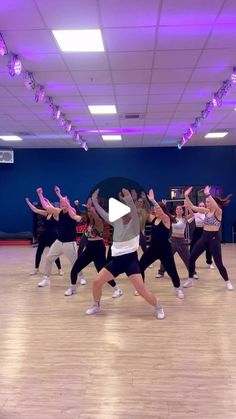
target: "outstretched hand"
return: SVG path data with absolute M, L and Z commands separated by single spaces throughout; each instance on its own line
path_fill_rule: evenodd
M 55 186 L 54 190 L 57 195 L 61 193 L 60 188 L 57 186 Z
M 28 205 L 30 202 L 29 198 L 27 197 L 26 196 L 25 200 Z
M 36 189 L 36 191 L 38 195 L 42 195 L 43 194 L 43 190 L 42 187 L 40 187 Z
M 97 200 L 99 192 L 99 189 L 97 189 L 93 192 L 92 196 L 92 200 L 93 199 Z
M 211 188 L 208 184 L 207 186 L 205 186 L 204 190 L 204 194 L 207 195 L 211 194 L 210 193 Z
M 153 189 L 150 189 L 148 195 L 147 196 L 148 198 L 151 202 L 155 200 L 154 192 Z
M 189 187 L 186 191 L 185 189 L 184 196 L 187 197 L 188 197 L 190 193 L 191 193 L 193 188 L 191 187 Z
M 124 197 L 125 197 L 130 195 L 130 193 L 128 189 L 122 188 L 122 193 Z M 132 198 L 134 199 L 132 195 L 131 194 Z

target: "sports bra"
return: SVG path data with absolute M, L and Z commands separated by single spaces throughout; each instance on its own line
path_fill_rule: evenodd
M 184 218 L 182 217 L 180 218 L 176 218 L 177 222 L 172 224 L 172 235 L 173 233 L 176 234 L 183 234 L 184 236 L 186 226 L 186 222 Z
M 212 216 L 207 216 L 207 213 L 204 220 L 204 225 L 211 226 L 215 226 L 219 227 L 221 225 L 221 221 L 217 219 L 217 218 L 214 213 Z

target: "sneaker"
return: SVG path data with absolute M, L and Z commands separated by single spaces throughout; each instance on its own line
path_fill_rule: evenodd
M 226 281 L 226 286 L 227 290 L 231 291 L 235 289 L 234 288 L 230 280 Z
M 180 299 L 184 299 L 184 294 L 181 288 L 177 288 L 176 291 L 176 296 Z
M 137 290 L 135 290 L 134 295 L 135 296 L 139 296 L 140 295 Z
M 193 278 L 197 280 L 198 278 L 199 280 L 198 274 L 196 273 L 194 273 Z
M 159 306 L 160 307 L 156 308 L 156 317 L 161 320 L 165 318 L 165 314 L 163 308 Z
M 88 315 L 91 315 L 99 313 L 101 310 L 101 308 L 99 304 L 98 306 L 95 302 L 93 305 L 93 306 L 88 309 L 87 309 L 85 313 Z
M 64 274 L 64 273 L 60 268 L 58 271 L 58 275 L 61 276 L 65 275 Z
M 153 268 L 153 264 L 151 264 L 150 266 L 149 264 L 149 269 L 152 269 Z
M 164 277 L 164 274 L 162 274 L 158 272 L 157 273 L 155 276 L 156 278 L 160 278 Z
M 82 285 L 86 285 L 87 283 L 86 279 L 83 277 L 81 277 L 80 280 L 80 284 Z
M 213 263 L 209 264 L 208 263 L 208 268 L 211 269 L 215 269 L 215 265 L 214 267 Z
M 46 276 L 44 276 L 42 280 L 43 281 L 41 281 L 38 283 L 38 287 L 44 287 L 50 285 L 50 279 Z
M 183 285 L 184 288 L 188 288 L 192 286 L 193 284 L 193 278 L 189 278 Z
M 116 288 L 118 289 L 115 289 L 113 293 L 112 298 L 117 298 L 121 297 L 123 293 L 121 289 L 120 288 Z
M 74 286 L 69 287 L 65 292 L 64 295 L 66 296 L 70 296 L 76 293 L 76 287 Z
M 35 268 L 30 274 L 30 276 L 37 275 L 39 273 L 39 269 L 37 268 Z

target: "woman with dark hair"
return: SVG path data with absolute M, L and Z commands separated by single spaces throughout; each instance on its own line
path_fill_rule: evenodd
M 185 235 L 185 231 L 188 220 L 194 216 L 192 210 L 188 215 L 184 215 L 184 210 L 182 205 L 177 205 L 175 209 L 175 220 L 172 224 L 171 235 L 169 239 L 171 244 L 173 256 L 177 252 L 178 254 L 186 266 L 187 270 L 189 270 L 189 266 L 190 254 L 188 243 L 186 242 Z M 161 264 L 160 268 L 157 274 L 156 273 L 156 278 L 160 278 L 163 277 L 166 269 L 166 265 L 165 267 L 164 264 Z M 194 274 L 194 278 L 198 278 L 196 271 Z
M 195 227 L 193 231 L 192 238 L 190 246 L 190 252 L 191 254 L 193 248 L 196 243 L 200 238 L 203 232 L 205 214 L 204 214 L 200 212 L 194 212 L 192 219 L 188 222 L 191 223 L 194 219 Z M 215 269 L 214 265 L 212 261 L 212 256 L 208 247 L 207 246 L 206 253 L 206 263 L 209 269 Z M 205 208 L 205 202 L 203 201 L 198 202 L 198 207 Z
M 34 270 L 29 275 L 35 275 L 39 273 L 39 269 L 41 258 L 45 248 L 48 247 L 50 248 L 58 236 L 57 225 L 58 223 L 53 216 L 43 209 L 38 208 L 31 203 L 28 197 L 24 199 L 32 211 L 37 214 L 45 217 L 44 230 L 39 236 L 38 241 L 38 245 L 35 257 L 35 266 Z M 61 269 L 61 264 L 59 258 L 55 259 L 55 263 L 58 269 L 58 274 L 62 275 L 64 274 Z
M 181 299 L 185 298 L 184 297 L 184 293 L 180 287 L 180 280 L 177 272 L 172 250 L 171 245 L 169 241 L 169 235 L 171 224 L 175 219 L 175 217 L 171 215 L 164 204 L 164 203 L 155 201 L 153 190 L 151 189 L 149 192 L 148 198 L 154 206 L 155 215 L 152 218 L 151 244 L 142 256 L 140 260 L 140 266 L 142 274 L 144 281 L 144 273 L 147 267 L 158 259 L 159 259 L 164 266 L 171 279 L 174 286 L 176 290 L 176 296 Z M 136 292 L 135 295 L 139 295 Z
M 88 225 L 86 232 L 87 241 L 84 248 L 82 252 L 78 253 L 78 257 L 73 266 L 71 272 L 71 285 L 65 292 L 64 296 L 70 296 L 76 293 L 76 289 L 77 279 L 78 273 L 92 262 L 94 262 L 97 272 L 98 272 L 105 266 L 106 262 L 106 251 L 103 239 L 104 226 L 103 221 L 97 213 L 94 207 L 91 198 L 88 201 L 86 206 L 88 211 L 87 215 L 89 220 Z M 118 298 L 123 294 L 121 289 L 117 287 L 116 283 L 114 279 L 108 282 L 114 289 L 113 298 Z M 75 217 L 72 213 L 70 215 L 72 218 Z
M 212 197 L 210 193 L 210 186 L 205 186 L 204 193 L 206 197 L 206 208 L 203 208 L 194 206 L 189 198 L 189 195 L 192 190 L 192 186 L 185 191 L 185 205 L 192 210 L 201 212 L 205 214 L 203 232 L 202 236 L 197 242 L 191 252 L 189 268 L 189 279 L 184 283 L 183 287 L 191 287 L 193 284 L 193 279 L 195 268 L 195 263 L 199 256 L 209 247 L 211 253 L 214 259 L 215 264 L 224 280 L 226 283 L 226 287 L 229 291 L 233 290 L 233 286 L 230 280 L 229 280 L 227 271 L 223 264 L 222 260 L 221 245 L 219 233 L 222 217 L 222 207 L 229 204 L 231 195 L 228 195 L 226 198 Z

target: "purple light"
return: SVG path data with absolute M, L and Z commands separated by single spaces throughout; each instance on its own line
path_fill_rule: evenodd
M 64 128 L 66 123 L 65 114 L 61 114 L 59 120 L 59 125 Z
M 233 68 L 233 71 L 231 75 L 231 81 L 234 83 L 236 83 L 236 68 Z
M 72 125 L 71 121 L 66 121 L 65 124 L 65 129 L 67 133 L 70 133 L 72 129 Z
M 8 64 L 9 72 L 10 76 L 13 77 L 16 75 L 20 75 L 22 71 L 22 64 L 20 60 L 18 59 L 17 55 L 13 55 Z
M 40 100 L 41 103 L 44 99 L 45 97 L 45 91 L 43 86 L 39 85 L 38 84 L 37 89 L 35 95 L 35 101 L 37 104 Z
M 0 32 L 0 55 L 3 56 L 8 54 L 7 46 L 6 45 L 4 40 Z
M 213 106 L 216 107 L 221 107 L 222 103 L 222 101 L 219 97 L 217 93 L 216 93 L 213 98 L 212 101 Z

